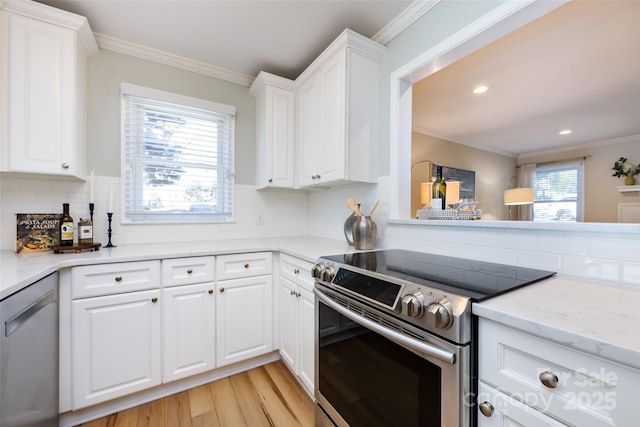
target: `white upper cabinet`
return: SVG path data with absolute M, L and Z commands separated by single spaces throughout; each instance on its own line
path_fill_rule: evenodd
M 262 71 L 253 83 L 250 89 L 256 100 L 256 178 L 257 188 L 294 188 L 295 184 L 294 170 L 295 102 L 294 82 Z
M 296 81 L 297 87 L 297 183 L 298 187 L 324 186 L 349 182 L 378 182 L 378 161 L 380 74 L 379 63 L 385 51 L 384 47 L 349 30 L 345 30 L 310 66 Z
M 2 112 L 0 119 L 2 123 L 0 169 L 5 172 L 32 173 L 81 177 L 86 174 L 86 134 L 87 58 L 99 51 L 86 18 L 34 2 L 8 2 L 3 5 L 0 27 L 1 38 L 0 85 Z

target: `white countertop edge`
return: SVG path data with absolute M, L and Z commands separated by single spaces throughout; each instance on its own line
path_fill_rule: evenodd
M 52 252 L 24 254 L 16 254 L 10 251 L 0 251 L 0 263 L 2 267 L 0 279 L 0 301 L 40 279 L 63 268 L 111 263 L 205 256 L 267 251 L 285 253 L 312 262 L 323 255 L 358 252 L 344 241 L 310 236 L 293 236 L 291 237 L 261 238 L 154 244 L 123 245 L 113 248 L 101 248 L 97 251 L 74 254 L 53 254 Z
M 473 305 L 473 314 L 560 344 L 598 356 L 640 370 L 640 290 L 629 287 L 618 287 L 579 280 L 569 280 L 557 276 Z M 566 304 L 570 299 L 574 304 Z

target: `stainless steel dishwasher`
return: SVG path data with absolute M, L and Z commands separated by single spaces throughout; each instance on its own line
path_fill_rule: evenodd
M 2 330 L 0 337 L 0 427 L 33 427 L 58 426 L 59 400 L 59 363 L 58 344 L 59 327 L 58 314 L 59 308 L 58 273 L 53 273 L 0 302 L 0 323 Z

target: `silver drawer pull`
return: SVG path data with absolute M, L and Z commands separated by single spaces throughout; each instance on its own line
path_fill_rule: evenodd
M 539 379 L 543 385 L 549 388 L 556 388 L 559 382 L 558 376 L 549 371 L 546 371 L 539 374 Z
M 157 297 L 154 297 L 151 299 L 152 303 L 157 303 L 158 299 Z
M 479 409 L 482 414 L 487 417 L 491 417 L 495 410 L 494 406 L 489 402 L 485 401 L 485 402 L 479 404 Z
M 189 273 L 189 275 L 193 273 L 193 270 L 191 269 L 186 269 L 188 270 L 186 271 L 188 275 Z
M 67 163 L 62 163 L 61 166 L 63 169 L 67 169 L 69 168 L 69 164 Z
M 247 269 L 251 266 L 247 263 L 245 265 L 244 263 L 244 268 Z
M 223 287 L 220 288 L 220 293 L 223 293 L 225 290 L 225 288 Z
M 115 279 L 116 282 L 121 282 L 123 279 L 123 277 L 121 276 L 116 276 Z
M 299 269 L 294 269 L 294 274 L 297 275 L 301 272 L 300 271 Z
M 213 289 L 209 289 L 208 292 L 209 294 L 213 294 L 214 293 Z

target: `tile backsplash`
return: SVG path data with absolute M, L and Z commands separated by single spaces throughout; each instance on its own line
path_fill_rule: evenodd
M 425 225 L 416 221 L 389 221 L 389 178 L 382 177 L 379 184 L 354 184 L 310 191 L 292 190 L 257 190 L 251 185 L 237 185 L 235 191 L 235 222 L 225 224 L 195 224 L 121 225 L 119 215 L 119 179 L 95 176 L 94 240 L 103 244 L 107 243 L 107 228 L 106 209 L 108 202 L 110 183 L 114 188 L 114 216 L 112 241 L 116 244 L 213 240 L 278 236 L 311 235 L 344 240 L 343 222 L 351 213 L 345 202 L 350 197 L 354 197 L 361 203 L 363 212 L 368 213 L 378 199 L 380 203 L 373 216 L 378 228 L 377 248 L 399 248 L 556 271 L 562 275 L 595 279 L 640 287 L 640 231 L 625 232 L 525 229 L 505 227 L 484 226 L 481 221 L 469 228 L 442 223 Z M 61 213 L 63 202 L 70 202 L 70 212 L 75 220 L 88 215 L 88 183 L 77 181 L 1 177 L 0 182 L 0 249 L 13 251 L 15 235 L 15 213 Z
M 303 191 L 256 190 L 253 186 L 235 185 L 235 215 L 233 223 L 215 224 L 120 224 L 120 178 L 96 176 L 94 192 L 94 241 L 106 244 L 108 223 L 106 214 L 111 184 L 113 184 L 113 202 L 112 243 L 119 244 L 211 240 L 260 237 L 302 235 L 308 234 L 308 194 Z M 70 214 L 76 223 L 82 217 L 89 217 L 89 182 L 35 178 L 13 178 L 1 177 L 0 182 L 0 250 L 14 250 L 16 229 L 15 213 L 62 213 L 62 203 L 70 203 Z

